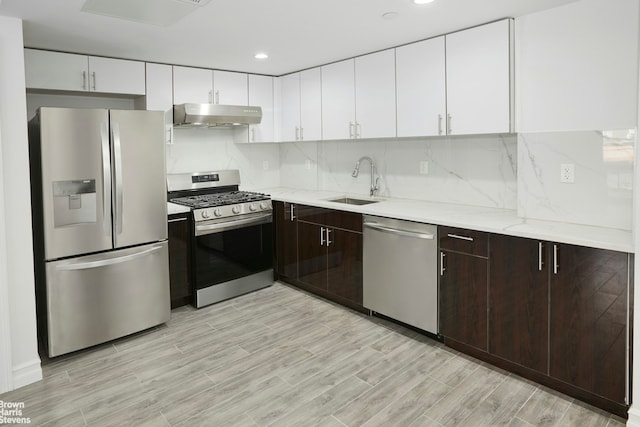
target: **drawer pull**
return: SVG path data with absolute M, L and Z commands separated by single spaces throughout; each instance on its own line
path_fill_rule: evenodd
M 441 251 L 440 254 L 440 276 L 443 276 L 445 271 L 445 267 L 444 263 L 445 257 L 446 256 L 444 252 Z
M 474 238 L 466 236 L 463 236 L 455 234 L 447 234 L 448 237 L 456 239 L 468 241 L 473 242 L 474 240 Z

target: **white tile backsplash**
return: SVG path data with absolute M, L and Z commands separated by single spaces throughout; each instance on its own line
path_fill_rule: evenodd
M 619 131 L 585 131 L 542 133 L 527 133 L 518 135 L 518 215 L 525 218 L 559 221 L 630 230 L 632 226 L 632 215 L 633 193 L 632 187 L 634 168 L 635 130 L 621 130 Z M 575 165 L 575 183 L 560 183 L 560 165 L 566 163 Z
M 234 132 L 239 131 L 232 129 L 180 128 L 174 130 L 174 143 L 167 146 L 167 173 L 179 173 L 228 169 L 239 169 L 241 178 L 241 189 L 249 190 L 253 189 L 280 186 L 280 153 L 278 144 L 247 143 L 241 144 L 234 143 Z M 266 161 L 268 168 L 264 169 Z

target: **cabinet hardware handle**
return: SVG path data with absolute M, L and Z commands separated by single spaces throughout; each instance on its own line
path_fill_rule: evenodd
M 300 139 L 301 141 L 304 140 L 304 128 L 302 127 L 300 127 Z
M 327 248 L 331 243 L 333 243 L 330 239 L 329 233 L 333 231 L 328 228 L 326 230 L 326 244 Z
M 440 254 L 440 276 L 443 276 L 446 269 L 445 268 L 444 262 L 445 258 L 445 253 L 441 251 Z
M 559 265 L 558 264 L 558 245 L 556 244 L 554 244 L 553 256 L 554 260 L 554 274 L 558 274 Z
M 298 141 L 300 140 L 300 128 L 296 126 L 295 129 L 295 140 Z
M 82 73 L 82 77 L 83 81 L 82 86 L 83 90 L 87 90 L 87 75 L 86 71 L 83 71 Z
M 356 121 L 355 126 L 355 138 L 361 138 L 361 124 Z
M 294 209 L 295 205 L 291 204 L 290 207 L 290 220 L 293 222 L 296 217 L 295 217 L 294 213 Z
M 172 126 L 167 126 L 167 143 L 168 145 L 172 145 L 173 143 L 172 130 L 173 130 Z
M 219 97 L 220 98 L 219 94 L 219 90 L 216 90 L 215 93 L 215 103 L 218 104 L 220 103 Z
M 473 237 L 463 236 L 455 234 L 447 234 L 448 237 L 456 239 L 468 241 L 473 242 L 474 240 L 474 238 Z
M 442 115 L 440 114 L 438 114 L 438 135 L 442 135 Z
M 209 103 L 212 104 L 214 103 L 213 89 L 212 91 L 211 89 L 208 93 Z
M 543 244 L 544 243 L 540 242 L 538 244 L 538 253 L 539 259 L 538 266 L 538 270 L 541 271 L 543 270 Z
M 324 238 L 325 228 L 323 227 L 321 227 L 320 234 L 320 244 L 321 246 L 324 245 L 325 241 Z
M 349 124 L 349 136 L 352 140 L 354 137 L 354 126 L 353 122 L 350 121 Z
M 451 126 L 452 118 L 451 114 L 447 114 L 447 134 L 450 135 L 452 134 L 452 128 Z
M 96 88 L 96 73 L 94 72 L 92 72 L 93 86 L 92 88 L 95 92 Z

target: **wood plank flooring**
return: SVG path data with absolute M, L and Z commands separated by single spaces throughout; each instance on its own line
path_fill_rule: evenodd
M 625 425 L 622 419 L 458 353 L 429 338 L 382 319 L 367 317 L 277 282 L 272 287 L 200 310 L 184 307 L 173 311 L 171 321 L 166 325 L 79 353 L 43 362 L 44 380 L 0 396 L 4 402 L 24 402 L 23 416 L 31 418 L 31 425 L 56 426 L 332 426 L 540 426 L 619 427 Z

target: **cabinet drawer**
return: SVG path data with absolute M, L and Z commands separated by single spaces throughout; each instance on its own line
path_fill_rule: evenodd
M 458 228 L 446 227 L 439 227 L 439 238 L 440 248 L 444 250 L 449 250 L 474 255 L 488 257 L 488 233 Z
M 352 231 L 358 232 L 362 232 L 362 214 L 330 209 L 303 205 L 295 205 L 295 215 L 298 220 Z

